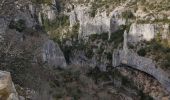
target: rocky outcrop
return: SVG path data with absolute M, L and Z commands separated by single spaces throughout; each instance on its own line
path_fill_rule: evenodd
M 45 5 L 41 5 L 42 7 L 41 6 L 42 10 L 42 15 L 43 13 L 45 17 L 51 21 L 52 21 L 56 18 L 56 14 L 57 12 L 55 8 L 56 7 Z M 55 6 L 55 5 L 54 4 L 54 6 Z
M 3 19 L 5 18 L 0 18 L 0 41 L 4 40 L 3 39 L 3 34 L 4 34 L 7 27 L 7 22 Z
M 74 26 L 74 24 L 78 22 L 80 23 L 79 35 L 80 39 L 81 37 L 85 37 L 92 34 L 100 33 L 109 32 L 110 23 L 110 19 L 106 14 L 106 12 L 101 13 L 96 15 L 95 16 L 94 18 L 90 16 L 90 7 L 84 6 L 78 6 L 71 12 L 70 17 L 70 26 Z
M 135 43 L 140 41 L 143 40 L 149 41 L 154 38 L 154 37 L 156 34 L 155 25 L 153 24 L 141 24 L 133 23 L 130 28 L 129 33 L 128 41 L 131 42 L 135 42 Z
M 155 63 L 151 59 L 143 57 L 141 57 L 136 54 L 132 52 L 128 52 L 126 56 L 124 51 L 116 51 L 115 53 L 114 51 L 113 58 L 113 66 L 116 66 L 114 67 L 121 65 L 119 64 L 123 64 L 128 65 L 128 66 L 141 71 L 146 73 L 149 74 L 155 78 L 170 92 L 170 79 L 168 74 L 158 67 L 156 67 Z
M 122 8 L 119 7 L 108 14 L 107 13 L 106 11 L 100 12 L 99 12 L 94 16 L 92 16 L 90 15 L 91 9 L 89 6 L 79 6 L 78 4 L 78 6 L 74 8 L 74 9 L 70 14 L 70 25 L 71 27 L 75 25 L 76 23 L 80 23 L 79 34 L 79 38 L 85 37 L 90 35 L 93 34 L 110 33 L 114 32 L 115 31 L 119 28 L 120 25 L 124 25 L 126 21 L 127 20 L 123 19 L 121 14 L 124 10 L 123 6 Z
M 42 53 L 43 61 L 49 65 L 50 66 L 54 68 L 60 67 L 61 68 L 65 68 L 67 64 L 66 65 L 66 61 L 63 53 L 59 47 L 59 45 L 55 43 L 51 40 L 47 40 L 43 45 Z
M 30 11 L 32 16 L 34 16 L 38 18 L 37 20 L 41 26 L 43 23 L 42 24 L 43 20 L 47 20 L 52 21 L 56 19 L 57 13 L 58 12 L 56 7 L 56 3 L 55 0 L 52 0 L 52 4 L 50 5 L 46 4 L 42 4 L 38 5 L 34 4 L 30 3 L 32 4 L 29 4 L 29 11 Z
M 114 67 L 118 66 L 122 64 L 124 64 L 135 69 L 139 70 L 148 74 L 152 76 L 158 80 L 162 85 L 164 87 L 170 92 L 170 76 L 164 71 L 155 65 L 155 62 L 151 59 L 143 57 L 138 56 L 137 54 L 128 50 L 127 45 L 127 34 L 125 31 L 124 38 L 124 46 L 123 50 L 115 50 L 113 54 L 113 57 L 112 64 Z
M 170 30 L 169 24 L 165 23 L 154 23 L 150 24 L 149 22 L 148 24 L 142 23 L 144 24 L 140 23 L 133 23 L 130 27 L 130 28 L 128 36 L 128 43 L 134 44 L 132 43 L 137 43 L 144 40 L 145 41 L 149 41 L 155 38 L 158 34 L 162 36 L 162 39 L 167 39 L 168 41 Z
M 18 97 L 18 95 L 15 88 L 11 78 L 11 76 L 9 72 L 1 71 L 0 72 L 0 100 L 19 100 Z
M 162 39 L 168 39 L 170 36 L 169 37 L 170 29 L 170 25 L 169 24 L 165 24 L 164 26 L 163 24 L 163 28 Z

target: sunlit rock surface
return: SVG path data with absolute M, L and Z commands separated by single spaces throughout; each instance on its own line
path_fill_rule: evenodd
M 140 40 L 144 40 L 149 41 L 154 38 L 154 37 L 156 33 L 155 26 L 152 24 L 141 24 L 133 23 L 130 28 L 129 33 L 129 41 L 132 42 L 139 42 Z
M 110 33 L 114 32 L 115 31 L 119 28 L 120 25 L 124 25 L 126 21 L 126 20 L 122 18 L 122 12 L 125 10 L 124 7 L 119 7 L 108 14 L 107 13 L 106 11 L 102 12 L 97 12 L 95 16 L 91 16 L 89 12 L 91 11 L 90 7 L 86 6 L 78 6 L 76 7 L 75 7 L 73 11 L 70 14 L 70 25 L 71 27 L 75 25 L 77 23 L 81 24 L 80 25 L 79 32 L 79 38 L 85 37 L 90 35 L 93 34 Z
M 19 100 L 18 97 L 18 95 L 15 89 L 14 85 L 12 81 L 11 76 L 9 72 L 1 71 L 0 72 L 0 100 Z

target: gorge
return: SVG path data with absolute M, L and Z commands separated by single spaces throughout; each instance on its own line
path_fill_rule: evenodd
M 0 100 L 120 100 L 170 100 L 170 15 L 170 4 L 169 0 L 85 0 L 0 0 L 0 71 Z

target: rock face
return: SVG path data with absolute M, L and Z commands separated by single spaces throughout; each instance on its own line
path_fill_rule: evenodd
M 120 8 L 122 9 L 115 9 L 112 13 L 111 11 L 108 15 L 106 11 L 100 12 L 98 12 L 95 16 L 91 16 L 89 12 L 91 11 L 91 8 L 88 6 L 79 6 L 78 4 L 78 6 L 74 8 L 74 9 L 70 14 L 70 25 L 71 27 L 75 25 L 75 24 L 79 22 L 80 23 L 79 34 L 79 38 L 85 37 L 90 35 L 93 34 L 107 33 L 111 33 L 117 30 L 120 25 L 124 25 L 125 23 L 125 19 L 121 18 L 121 14 L 124 9 Z
M 170 92 L 170 78 L 168 74 L 158 67 L 157 67 L 152 59 L 147 58 L 138 56 L 137 54 L 128 50 L 127 45 L 127 34 L 125 31 L 124 38 L 124 46 L 123 50 L 118 50 L 113 53 L 113 59 L 112 64 L 114 67 L 118 66 L 122 64 L 124 64 L 133 68 L 139 70 L 148 74 L 152 76 L 158 80 L 162 85 L 164 87 Z
M 31 13 L 31 15 L 37 17 L 38 19 L 39 24 L 42 25 L 43 24 L 42 21 L 46 19 L 49 19 L 47 20 L 52 21 L 56 19 L 57 11 L 55 0 L 53 0 L 52 4 L 53 3 L 52 5 L 42 4 L 41 4 L 38 6 L 34 4 L 29 4 L 29 10 Z
M 9 72 L 1 71 L 0 72 L 0 100 L 19 100 L 18 97 L 18 95 L 15 89 L 14 85 L 12 81 L 11 76 Z
M 134 23 L 130 26 L 130 28 L 128 36 L 128 43 L 134 44 L 135 43 L 145 40 L 145 41 L 149 41 L 153 39 L 159 34 L 160 35 L 161 33 L 162 39 L 167 39 L 168 41 L 170 30 L 169 24 L 165 23 L 165 24 L 161 23 L 157 23 L 149 24 L 151 23 L 146 24 Z
M 83 37 L 87 36 L 91 34 L 101 33 L 108 32 L 109 32 L 110 24 L 109 26 L 110 22 L 110 18 L 106 15 L 106 12 L 101 13 L 96 15 L 94 18 L 90 16 L 89 11 L 90 13 L 90 8 L 85 6 L 78 6 L 71 12 L 70 17 L 70 26 L 74 26 L 74 24 L 78 21 L 80 23 L 79 36 L 80 38 Z
M 121 65 L 119 64 L 124 64 L 129 66 L 135 69 L 139 70 L 148 74 L 149 74 L 157 79 L 170 93 L 170 82 L 169 75 L 161 69 L 156 67 L 155 63 L 150 59 L 149 58 L 141 57 L 134 53 L 130 52 L 126 53 L 128 54 L 126 56 L 124 51 L 118 51 L 114 53 L 113 56 L 113 66 L 116 66 L 114 67 Z
M 1 42 L 3 38 L 3 34 L 4 34 L 7 27 L 6 21 L 2 18 L 0 18 L 0 40 Z
M 66 63 L 65 57 L 64 57 L 63 53 L 59 47 L 57 43 L 56 45 L 52 40 L 46 40 L 48 41 L 44 41 L 46 42 L 44 43 L 42 52 L 44 53 L 42 53 L 43 57 L 43 61 L 49 65 L 49 66 L 57 68 L 55 67 L 58 67 L 65 68 L 67 64 Z
M 154 38 L 154 37 L 156 33 L 155 26 L 152 24 L 139 24 L 133 23 L 130 28 L 129 33 L 129 39 L 128 37 L 129 42 L 139 42 L 140 40 L 144 40 L 149 41 Z
M 41 9 L 42 7 L 42 13 L 43 13 L 46 18 L 47 16 L 47 19 L 50 19 L 48 20 L 53 21 L 56 17 L 56 9 L 55 11 L 54 7 L 46 5 L 42 5 Z

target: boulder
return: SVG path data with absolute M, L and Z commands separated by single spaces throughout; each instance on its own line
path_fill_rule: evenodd
M 18 95 L 15 88 L 11 78 L 11 76 L 9 72 L 1 71 L 0 72 L 0 100 L 19 100 L 18 97 Z
M 60 48 L 58 44 L 54 43 L 52 40 L 48 40 L 44 42 L 42 50 L 43 61 L 49 65 L 50 66 L 54 68 L 60 67 L 61 68 L 65 68 L 67 64 L 66 65 L 66 61 L 63 53 Z

